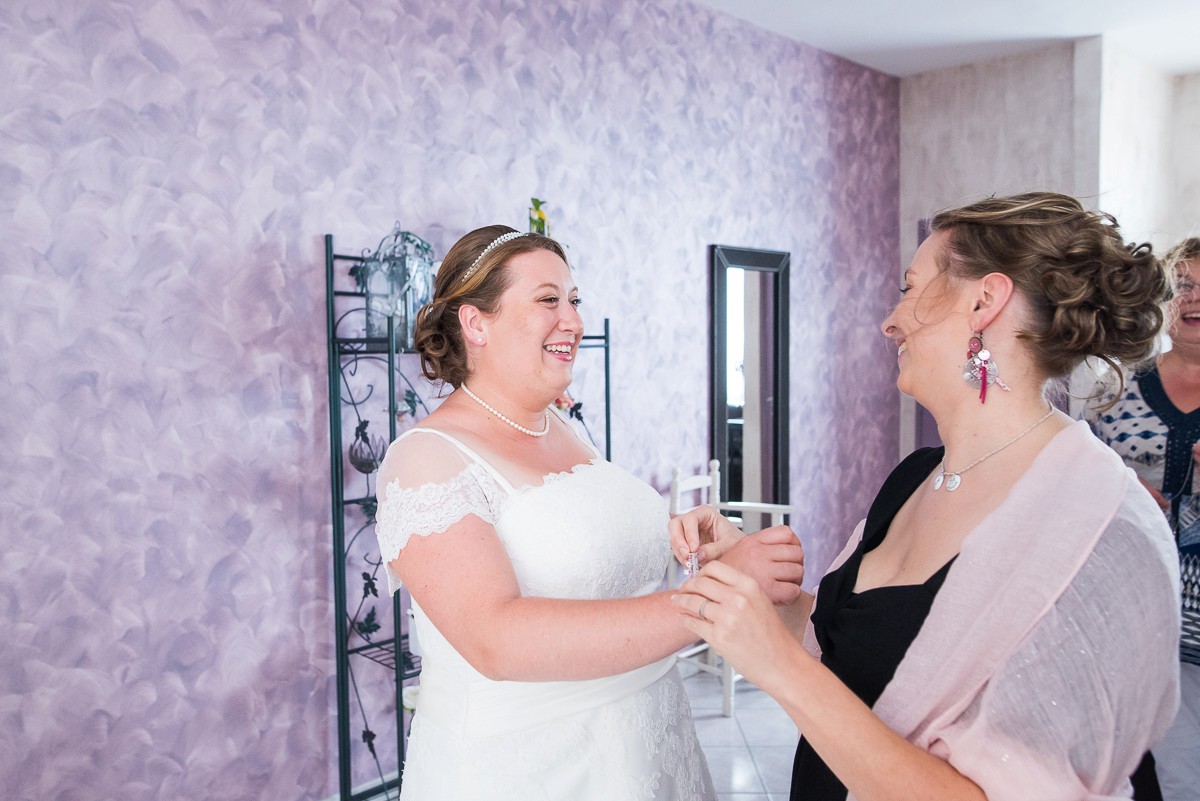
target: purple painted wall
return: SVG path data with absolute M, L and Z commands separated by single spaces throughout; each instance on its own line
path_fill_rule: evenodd
M 898 81 L 681 0 L 621 0 L 404 2 L 264 0 L 8 0 L 0 10 L 0 522 L 5 538 L 0 554 L 0 797 L 7 799 L 322 799 L 335 792 L 322 233 L 333 233 L 342 253 L 374 246 L 397 219 L 444 251 L 465 229 L 495 221 L 521 226 L 530 195 L 549 199 L 553 233 L 570 245 L 590 324 L 613 318 L 614 459 L 662 488 L 676 463 L 700 466 L 707 457 L 706 246 L 712 242 L 792 252 L 792 495 L 806 507 L 801 528 L 814 569 L 828 562 L 894 459 L 897 431 L 893 354 L 874 328 L 894 296 L 898 239 Z

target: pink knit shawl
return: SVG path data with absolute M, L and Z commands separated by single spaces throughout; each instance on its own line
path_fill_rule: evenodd
M 1162 737 L 1178 705 L 1179 578 L 1177 556 L 1164 516 L 1116 454 L 1095 439 L 1084 422 L 1077 422 L 1055 435 L 998 508 L 967 536 L 924 624 L 873 710 L 887 725 L 913 743 L 944 759 L 980 786 L 991 801 L 1129 798 L 1129 777 L 1146 749 Z M 845 561 L 863 535 L 861 522 L 833 567 Z M 804 641 L 809 650 L 819 655 L 810 623 Z

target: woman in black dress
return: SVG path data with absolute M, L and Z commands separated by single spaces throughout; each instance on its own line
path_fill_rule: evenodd
M 1129 777 L 1147 747 L 1163 735 L 1177 704 L 1178 573 L 1169 532 L 1155 502 L 1115 455 L 1047 401 L 1046 388 L 1089 355 L 1122 365 L 1150 356 L 1171 285 L 1147 246 L 1125 246 L 1111 217 L 1086 210 L 1075 199 L 1046 192 L 987 200 L 937 215 L 905 275 L 901 299 L 880 327 L 896 347 L 900 387 L 932 412 L 946 447 L 916 451 L 895 468 L 813 598 L 777 611 L 748 579 L 713 561 L 675 599 L 692 630 L 713 644 L 745 677 L 775 697 L 804 733 L 794 763 L 792 801 L 860 799 L 1093 799 L 1130 797 Z M 709 507 L 673 520 L 671 545 L 680 559 L 700 548 L 702 562 L 718 555 L 741 535 Z

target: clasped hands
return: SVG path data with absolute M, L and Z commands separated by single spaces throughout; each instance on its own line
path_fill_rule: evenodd
M 804 552 L 795 533 L 788 526 L 775 526 L 748 536 L 711 506 L 700 506 L 669 521 L 671 551 L 685 565 L 689 553 L 697 551 L 702 570 L 683 584 L 672 601 L 684 614 L 684 626 L 705 640 L 749 678 L 776 657 L 782 644 L 792 639 L 774 607 L 792 605 L 803 595 L 800 585 L 804 576 Z
M 752 579 L 774 605 L 790 605 L 800 597 L 804 570 L 804 553 L 796 534 L 786 525 L 772 527 L 747 536 L 712 506 L 702 505 L 672 519 L 669 525 L 671 549 L 681 564 L 686 564 L 689 553 L 697 551 L 701 567 L 719 561 Z

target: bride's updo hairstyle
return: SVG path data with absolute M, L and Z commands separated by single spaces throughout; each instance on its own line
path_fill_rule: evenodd
M 1172 281 L 1148 244 L 1126 244 L 1122 239 L 1114 216 L 1086 209 L 1074 198 L 1057 193 L 1032 192 L 1006 197 L 994 197 L 935 215 L 930 226 L 935 231 L 948 231 L 947 245 L 938 256 L 941 272 L 970 281 L 996 272 L 1009 276 L 1028 307 L 1028 318 L 1018 337 L 1027 343 L 1036 364 L 1047 378 L 1064 378 L 1088 356 L 1101 359 L 1120 373 L 1152 356 L 1164 319 L 1164 306 L 1172 297 Z
M 462 237 L 447 253 L 435 278 L 433 299 L 417 313 L 414 334 L 414 347 L 420 355 L 423 375 L 432 381 L 442 381 L 457 388 L 468 378 L 467 352 L 458 315 L 461 305 L 472 305 L 486 315 L 494 315 L 498 310 L 500 297 L 511 283 L 508 262 L 516 255 L 537 250 L 548 250 L 566 261 L 564 249 L 553 239 L 535 233 L 521 233 L 508 226 L 494 225 L 474 230 Z

